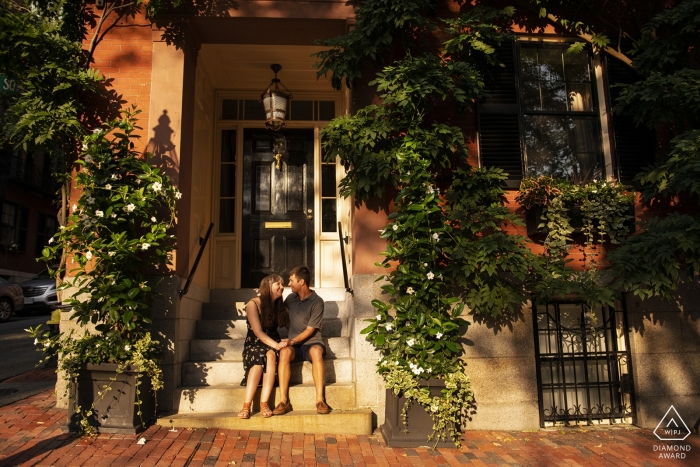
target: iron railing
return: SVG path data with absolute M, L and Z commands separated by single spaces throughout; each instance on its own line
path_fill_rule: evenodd
M 180 299 L 181 298 L 188 293 L 190 285 L 192 281 L 205 247 L 207 243 L 214 225 L 214 223 L 210 223 L 210 224 L 203 240 L 200 236 L 200 248 L 185 285 L 179 292 Z
M 341 254 L 342 264 L 342 268 L 344 280 L 345 290 L 354 296 L 354 292 L 352 288 L 350 288 L 349 283 L 346 261 L 344 244 L 347 244 L 348 240 L 348 236 L 343 237 L 342 225 L 339 220 L 338 225 L 339 241 Z

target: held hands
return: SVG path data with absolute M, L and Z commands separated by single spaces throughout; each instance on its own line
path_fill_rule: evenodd
M 275 349 L 278 350 L 279 350 L 285 347 L 287 347 L 288 344 L 288 340 L 284 339 L 281 342 L 277 343 L 276 342 Z

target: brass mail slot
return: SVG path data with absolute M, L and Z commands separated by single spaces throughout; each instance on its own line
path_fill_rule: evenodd
M 292 227 L 292 222 L 265 222 L 265 228 L 268 229 L 291 229 Z

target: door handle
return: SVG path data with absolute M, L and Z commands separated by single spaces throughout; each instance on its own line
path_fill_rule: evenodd
M 308 209 L 307 212 L 307 218 L 308 220 L 312 220 L 313 218 L 313 211 L 312 209 Z

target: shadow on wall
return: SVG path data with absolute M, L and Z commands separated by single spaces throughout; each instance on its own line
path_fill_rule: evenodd
M 152 154 L 151 162 L 153 166 L 161 169 L 170 179 L 175 187 L 179 187 L 179 168 L 180 162 L 176 147 L 171 138 L 175 132 L 171 127 L 171 121 L 167 110 L 163 110 L 163 114 L 159 117 L 157 126 L 153 127 L 153 135 L 147 144 L 146 151 Z
M 196 17 L 231 17 L 229 10 L 236 10 L 240 9 L 240 5 L 238 1 L 234 0 L 214 0 L 216 1 L 194 2 L 188 2 L 187 7 L 187 14 Z M 191 33 L 191 27 L 188 21 L 166 19 L 161 19 L 155 22 L 156 26 L 163 31 L 162 38 L 169 45 L 174 45 L 177 49 L 181 49 L 186 43 L 187 35 Z
M 89 128 L 95 128 L 101 126 L 104 121 L 118 118 L 120 115 L 120 111 L 127 101 L 123 99 L 123 95 L 117 93 L 117 92 L 112 86 L 115 79 L 111 78 L 97 84 L 95 92 L 90 94 L 84 101 L 86 105 L 82 115 L 83 123 Z

